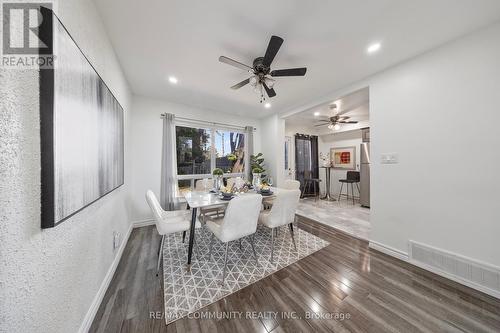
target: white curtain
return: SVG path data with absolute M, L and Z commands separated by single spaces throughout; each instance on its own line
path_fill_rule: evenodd
M 251 174 L 252 170 L 251 169 L 250 156 L 254 154 L 254 143 L 253 134 L 254 130 L 253 126 L 245 126 L 245 131 L 247 135 L 247 143 L 246 141 L 248 155 L 245 162 L 246 164 L 246 177 L 248 181 L 252 181 Z
M 175 115 L 168 113 L 164 115 L 163 122 L 162 156 L 161 173 L 161 188 L 160 203 L 165 210 L 175 210 L 177 200 L 176 197 L 178 187 L 177 180 L 176 142 Z

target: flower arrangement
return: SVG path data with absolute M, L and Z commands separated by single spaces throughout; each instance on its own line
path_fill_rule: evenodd
M 321 151 L 319 156 L 321 161 L 322 161 L 322 165 L 326 167 L 331 166 L 330 154 L 329 153 L 323 154 Z

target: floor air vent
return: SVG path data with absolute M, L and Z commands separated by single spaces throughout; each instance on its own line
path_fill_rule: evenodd
M 423 244 L 411 241 L 409 243 L 409 258 L 411 262 L 425 269 L 431 270 L 438 274 L 443 275 L 457 281 L 496 297 L 500 297 L 500 269 L 471 259 Z

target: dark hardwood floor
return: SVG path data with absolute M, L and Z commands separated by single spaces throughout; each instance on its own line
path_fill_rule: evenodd
M 116 272 L 92 325 L 90 332 L 315 332 L 500 332 L 500 300 L 491 297 L 368 248 L 368 243 L 348 236 L 329 227 L 301 218 L 298 223 L 299 227 L 330 242 L 329 246 L 227 297 L 200 310 L 196 314 L 242 312 L 243 318 L 181 319 L 166 326 L 163 316 L 164 307 L 162 277 L 155 277 L 157 252 L 160 239 L 154 226 L 140 228 L 133 231 Z M 253 319 L 245 319 L 246 313 L 255 311 L 261 317 Z M 322 314 L 324 318 L 307 318 L 310 313 Z M 264 316 L 265 311 L 278 314 Z

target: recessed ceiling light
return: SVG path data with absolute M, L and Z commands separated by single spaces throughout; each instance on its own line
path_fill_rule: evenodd
M 380 50 L 381 46 L 381 44 L 379 43 L 372 43 L 374 44 L 369 45 L 367 49 L 367 53 L 372 54 Z
M 314 116 L 319 116 L 320 114 L 320 112 L 316 111 L 315 113 L 314 111 Z
M 269 108 L 271 108 L 271 104 L 270 103 L 266 103 L 265 102 L 264 107 L 268 109 Z
M 178 79 L 177 78 L 173 76 L 169 76 L 168 81 L 169 79 L 169 82 L 173 84 L 177 84 L 178 83 Z

